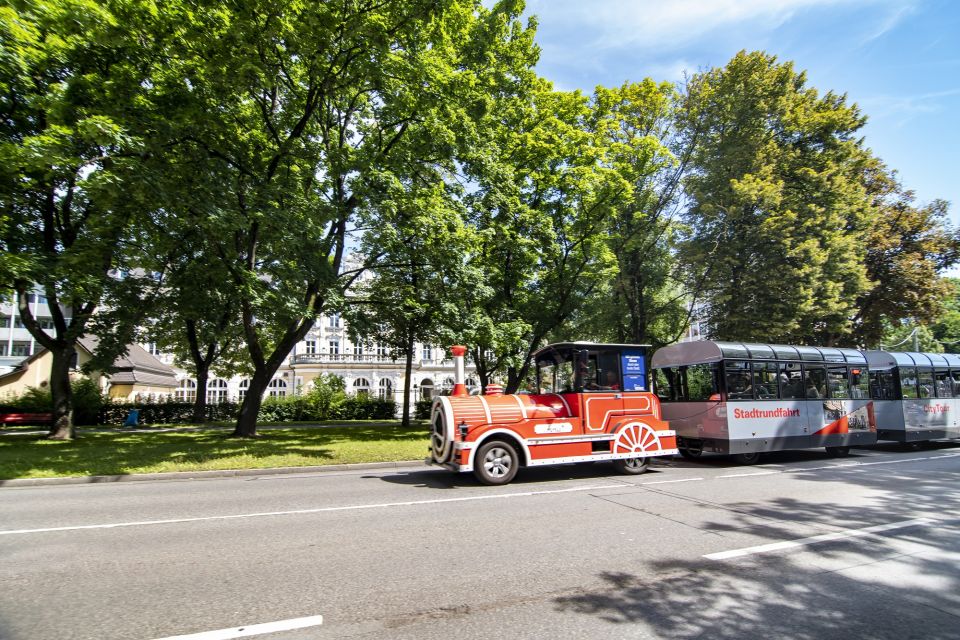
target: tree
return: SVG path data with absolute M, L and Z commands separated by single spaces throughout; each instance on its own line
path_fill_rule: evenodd
M 706 265 L 704 313 L 711 335 L 717 338 L 830 344 L 851 333 L 858 298 L 869 288 L 862 247 L 869 220 L 869 200 L 861 176 L 866 157 L 856 134 L 865 121 L 858 108 L 832 92 L 822 95 L 807 86 L 804 74 L 766 54 L 740 52 L 724 67 L 699 74 L 691 80 L 688 95 L 689 109 L 702 131 L 685 184 L 690 205 L 685 215 L 692 229 L 683 254 L 688 263 Z
M 948 204 L 940 199 L 923 206 L 916 206 L 913 193 L 904 189 L 895 175 L 877 159 L 871 158 L 864 171 L 864 177 L 872 202 L 872 217 L 865 244 L 867 275 L 872 285 L 858 297 L 856 314 L 854 318 L 856 338 L 860 344 L 873 345 L 883 339 L 884 343 L 891 342 L 890 325 L 899 327 L 904 321 L 929 326 L 940 316 L 943 303 L 950 297 L 952 286 L 940 273 L 960 261 L 960 231 L 951 227 L 948 220 Z
M 75 358 L 77 339 L 83 336 L 111 287 L 128 287 L 135 279 L 119 285 L 115 276 L 131 238 L 130 225 L 138 210 L 133 204 L 142 184 L 140 172 L 143 143 L 132 124 L 149 102 L 149 76 L 155 50 L 142 44 L 156 26 L 156 17 L 149 6 L 65 0 L 58 2 L 26 2 L 0 7 L 0 238 L 0 255 L 15 256 L 0 263 L 1 289 L 14 290 L 19 294 L 19 312 L 25 327 L 52 356 L 50 382 L 53 404 L 53 423 L 48 437 L 65 440 L 74 436 L 69 372 Z M 43 290 L 52 315 L 53 335 L 47 335 L 31 312 L 27 297 L 37 284 Z
M 479 187 L 470 199 L 471 222 L 481 235 L 474 263 L 486 276 L 492 294 L 481 302 L 482 316 L 469 340 L 478 376 L 485 387 L 492 373 L 505 369 L 507 379 L 506 392 L 514 393 L 525 378 L 532 353 L 576 312 L 612 274 L 612 257 L 607 241 L 607 221 L 620 200 L 630 193 L 630 185 L 614 170 L 601 164 L 605 150 L 600 136 L 590 128 L 591 107 L 587 98 L 578 92 L 555 92 L 547 81 L 539 81 L 528 101 L 509 100 L 497 110 L 498 118 L 489 125 L 486 163 L 478 165 L 476 176 Z
M 695 126 L 681 126 L 683 99 L 672 85 L 647 79 L 639 83 L 627 83 L 611 90 L 599 86 L 594 93 L 591 125 L 606 149 L 602 163 L 618 174 L 630 187 L 610 217 L 608 239 L 616 264 L 615 276 L 599 297 L 578 314 L 578 334 L 612 341 L 659 345 L 674 342 L 686 327 L 693 297 L 687 274 L 675 257 L 679 226 L 675 220 L 681 198 L 681 184 L 699 133 Z
M 371 278 L 358 282 L 352 295 L 347 297 L 346 308 L 353 339 L 374 341 L 388 348 L 393 355 L 403 357 L 405 364 L 402 417 L 403 426 L 408 426 L 410 419 L 410 395 L 415 342 L 432 342 L 438 344 L 452 344 L 465 327 L 472 299 L 483 290 L 482 278 L 467 264 L 474 238 L 464 222 L 459 204 L 442 176 L 437 175 L 415 186 L 395 185 L 389 190 L 390 198 L 380 204 L 379 226 L 366 232 L 362 246 L 364 254 L 378 256 Z
M 256 436 L 256 419 L 262 395 L 277 369 L 323 309 L 341 306 L 347 289 L 367 265 L 346 270 L 344 261 L 351 227 L 362 212 L 374 217 L 380 196 L 374 185 L 410 177 L 422 168 L 452 165 L 460 136 L 486 108 L 490 93 L 510 90 L 515 74 L 531 64 L 532 32 L 517 23 L 521 2 L 504 1 L 488 9 L 475 0 L 405 2 L 302 3 L 285 0 L 242 4 L 220 3 L 193 9 L 179 31 L 181 45 L 171 57 L 166 77 L 156 79 L 175 111 L 168 137 L 178 153 L 205 159 L 207 184 L 225 184 L 230 194 L 216 209 L 208 202 L 190 203 L 239 293 L 243 333 L 254 372 L 233 435 Z

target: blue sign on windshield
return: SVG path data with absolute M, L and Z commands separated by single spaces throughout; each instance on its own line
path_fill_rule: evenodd
M 646 391 L 646 372 L 644 355 L 642 351 L 624 351 L 621 355 L 621 359 L 623 375 L 623 389 L 626 391 Z

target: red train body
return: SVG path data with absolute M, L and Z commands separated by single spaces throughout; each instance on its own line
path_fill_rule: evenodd
M 520 467 L 592 461 L 612 461 L 622 472 L 634 474 L 646 471 L 650 457 L 677 453 L 675 432 L 660 419 L 659 398 L 646 390 L 645 373 L 630 373 L 638 358 L 643 370 L 643 347 L 638 345 L 608 345 L 581 343 L 566 343 L 547 347 L 535 354 L 538 387 L 542 393 L 501 395 L 495 392 L 477 396 L 460 394 L 436 398 L 432 407 L 430 462 L 455 471 L 471 471 L 485 484 L 505 484 L 512 480 Z M 459 384 L 461 379 L 463 348 L 453 347 Z

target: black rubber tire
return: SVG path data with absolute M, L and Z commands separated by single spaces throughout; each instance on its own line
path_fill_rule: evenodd
M 701 458 L 703 451 L 703 443 L 695 440 L 695 444 L 693 447 L 687 446 L 679 448 L 679 452 L 684 459 L 693 460 L 697 460 Z
M 827 454 L 833 457 L 848 457 L 850 454 L 850 446 L 829 446 L 825 447 Z
M 651 457 L 639 457 L 641 458 L 620 459 L 614 460 L 613 464 L 615 468 L 619 473 L 627 475 L 639 475 L 645 473 L 649 470 Z
M 762 455 L 761 452 L 749 452 L 747 453 L 734 454 L 732 457 L 735 462 L 742 465 L 751 465 L 759 463 Z
M 493 440 L 484 443 L 477 451 L 475 455 L 473 472 L 478 481 L 486 485 L 496 486 L 505 485 L 512 481 L 518 472 L 520 464 L 520 457 L 514 446 L 501 440 Z

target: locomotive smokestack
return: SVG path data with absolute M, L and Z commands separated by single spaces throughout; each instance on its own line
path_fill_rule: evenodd
M 465 356 L 467 349 L 465 346 L 458 345 L 450 346 L 450 350 L 453 356 L 455 365 L 454 386 L 451 395 L 457 397 L 469 396 L 465 384 Z

